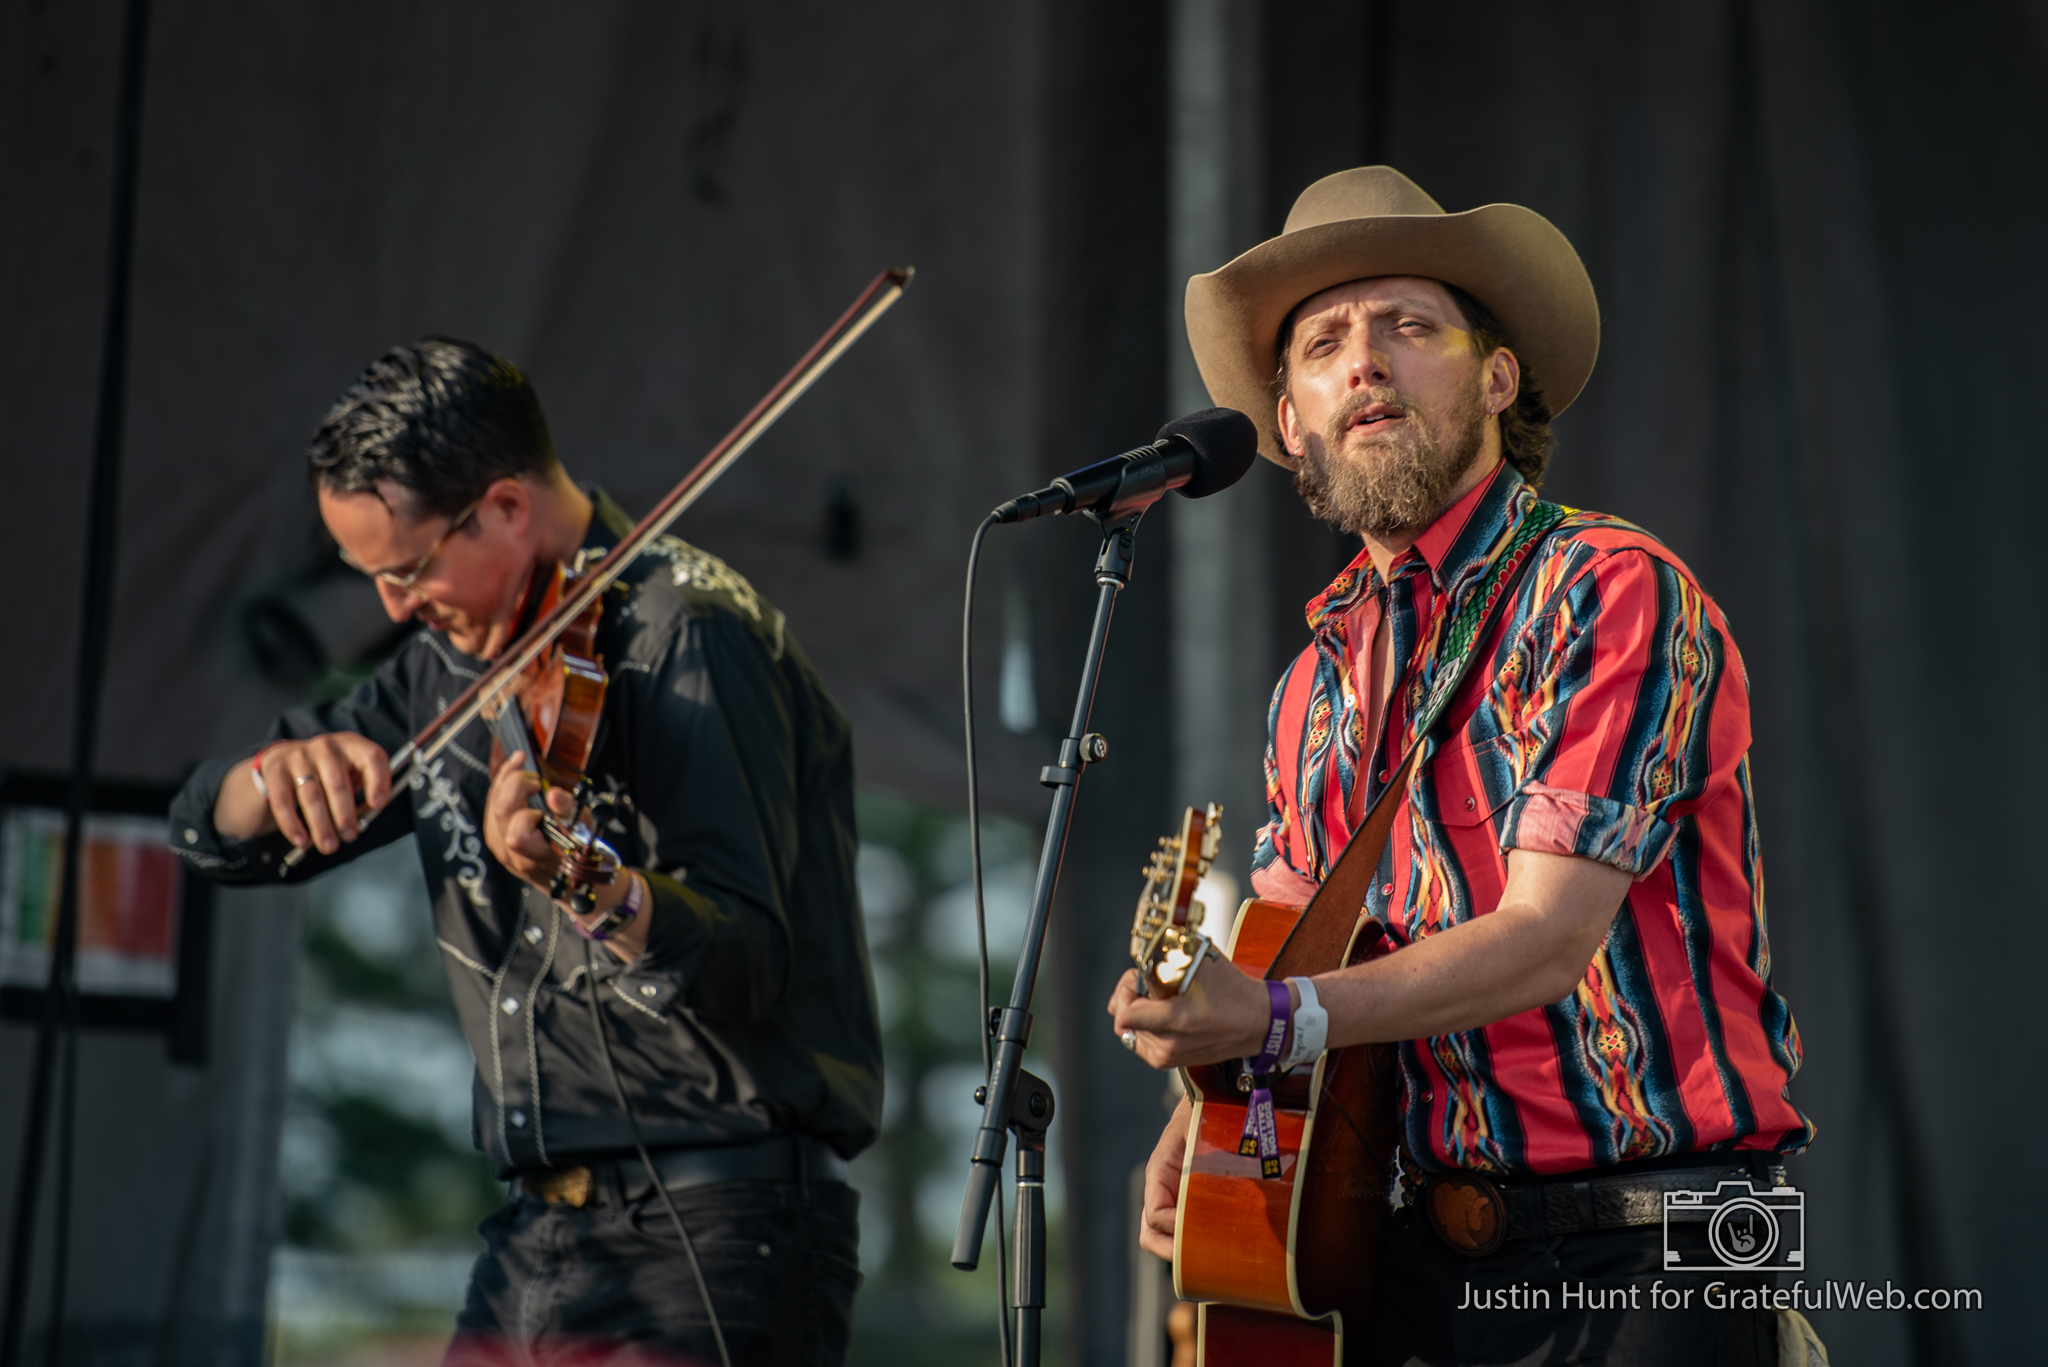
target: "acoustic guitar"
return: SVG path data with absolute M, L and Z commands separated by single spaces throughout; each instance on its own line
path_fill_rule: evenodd
M 1193 1109 L 1178 1201 L 1173 1267 L 1176 1295 L 1197 1304 L 1197 1361 L 1212 1367 L 1245 1363 L 1342 1367 L 1347 1329 L 1361 1348 L 1372 1295 L 1397 1127 L 1393 1047 L 1376 1045 L 1333 1050 L 1270 1080 L 1280 1152 L 1279 1176 L 1265 1177 L 1259 1156 L 1242 1152 L 1252 1079 L 1241 1061 L 1184 1069 L 1182 1075 Z M 1131 950 L 1150 996 L 1175 996 L 1216 952 L 1247 973 L 1274 980 L 1328 971 L 1386 952 L 1379 923 L 1358 913 L 1363 897 L 1325 885 L 1339 899 L 1350 895 L 1349 913 L 1308 918 L 1308 910 L 1249 898 L 1240 908 L 1228 940 L 1219 950 L 1199 928 L 1204 909 L 1192 896 L 1219 845 L 1221 808 L 1210 803 L 1204 811 L 1187 808 L 1179 835 L 1162 839 L 1152 858 L 1134 922 Z M 1395 803 L 1382 803 L 1377 842 L 1382 847 Z M 1367 878 L 1378 861 L 1376 850 L 1360 849 Z

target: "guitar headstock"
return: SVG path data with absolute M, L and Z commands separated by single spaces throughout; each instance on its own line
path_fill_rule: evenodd
M 1147 994 L 1158 999 L 1178 995 L 1213 947 L 1198 928 L 1205 910 L 1193 896 L 1220 848 L 1222 807 L 1212 802 L 1203 810 L 1187 807 L 1178 836 L 1162 837 L 1143 872 L 1146 882 L 1137 907 L 1131 939 L 1131 957 L 1144 976 Z

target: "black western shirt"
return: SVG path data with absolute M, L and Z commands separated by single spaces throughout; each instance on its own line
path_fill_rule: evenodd
M 631 1150 L 631 1129 L 616 1105 L 588 1013 L 592 975 L 621 1078 L 649 1146 L 724 1145 L 781 1133 L 815 1136 L 849 1158 L 875 1138 L 883 1099 L 879 1030 L 854 873 L 857 852 L 850 729 L 774 608 L 724 563 L 674 538 L 662 538 L 608 592 L 597 640 L 611 679 L 588 775 L 617 801 L 607 837 L 627 866 L 645 871 L 653 894 L 649 944 L 629 966 L 582 940 L 552 902 L 501 867 L 481 839 L 491 751 L 488 725 L 474 721 L 352 842 L 330 857 L 314 851 L 284 877 L 298 881 L 413 832 L 455 1003 L 476 1059 L 473 1135 L 501 1175 Z M 487 668 L 424 628 L 346 699 L 290 709 L 271 726 L 271 741 L 351 730 L 394 752 Z M 223 779 L 254 749 L 196 770 L 171 810 L 171 845 L 203 873 L 226 884 L 274 881 L 289 845 L 279 836 L 236 842 L 215 831 L 211 815 Z M 596 511 L 584 545 L 591 564 L 630 530 L 630 519 L 596 490 Z

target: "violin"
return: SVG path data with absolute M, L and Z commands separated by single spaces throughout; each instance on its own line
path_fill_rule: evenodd
M 393 795 L 402 790 L 472 722 L 483 716 L 492 727 L 494 751 L 523 754 L 546 786 L 570 789 L 577 811 L 565 825 L 542 804 L 544 833 L 563 855 L 552 896 L 569 896 L 580 912 L 590 908 L 596 888 L 617 878 L 619 856 L 599 838 L 607 801 L 592 790 L 585 774 L 608 680 L 594 642 L 605 591 L 903 295 L 915 272 L 905 268 L 881 272 L 799 360 L 625 537 L 595 567 L 559 565 L 529 588 L 531 622 L 484 674 L 390 758 Z M 280 877 L 306 857 L 301 847 L 280 861 Z
M 603 604 L 601 596 L 568 620 L 545 651 L 538 655 L 485 713 L 494 731 L 490 766 L 494 773 L 505 754 L 524 754 L 524 767 L 541 779 L 542 791 L 528 800 L 542 815 L 540 830 L 560 854 L 561 861 L 549 892 L 554 899 L 567 898 L 579 916 L 594 911 L 595 888 L 616 882 L 621 862 L 615 850 L 598 836 L 612 803 L 593 790 L 586 773 L 609 679 L 595 641 Z M 529 621 L 545 618 L 557 608 L 581 569 L 557 562 L 548 573 L 536 574 L 520 618 Z M 565 824 L 546 804 L 545 794 L 552 787 L 571 791 L 575 808 Z

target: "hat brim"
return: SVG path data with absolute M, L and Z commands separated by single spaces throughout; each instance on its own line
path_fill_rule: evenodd
M 1213 272 L 1189 278 L 1184 312 L 1188 336 L 1200 373 L 1215 404 L 1244 411 L 1259 429 L 1261 454 L 1290 469 L 1293 463 L 1278 437 L 1275 385 L 1279 328 L 1296 305 L 1319 292 L 1357 279 L 1415 275 L 1455 285 L 1489 308 L 1504 327 L 1511 347 L 1542 388 L 1554 416 L 1563 412 L 1585 387 L 1598 353 L 1600 316 L 1592 283 L 1571 243 L 1547 219 L 1519 205 L 1493 204 L 1456 214 L 1394 215 L 1337 220 L 1284 234 L 1250 250 Z

